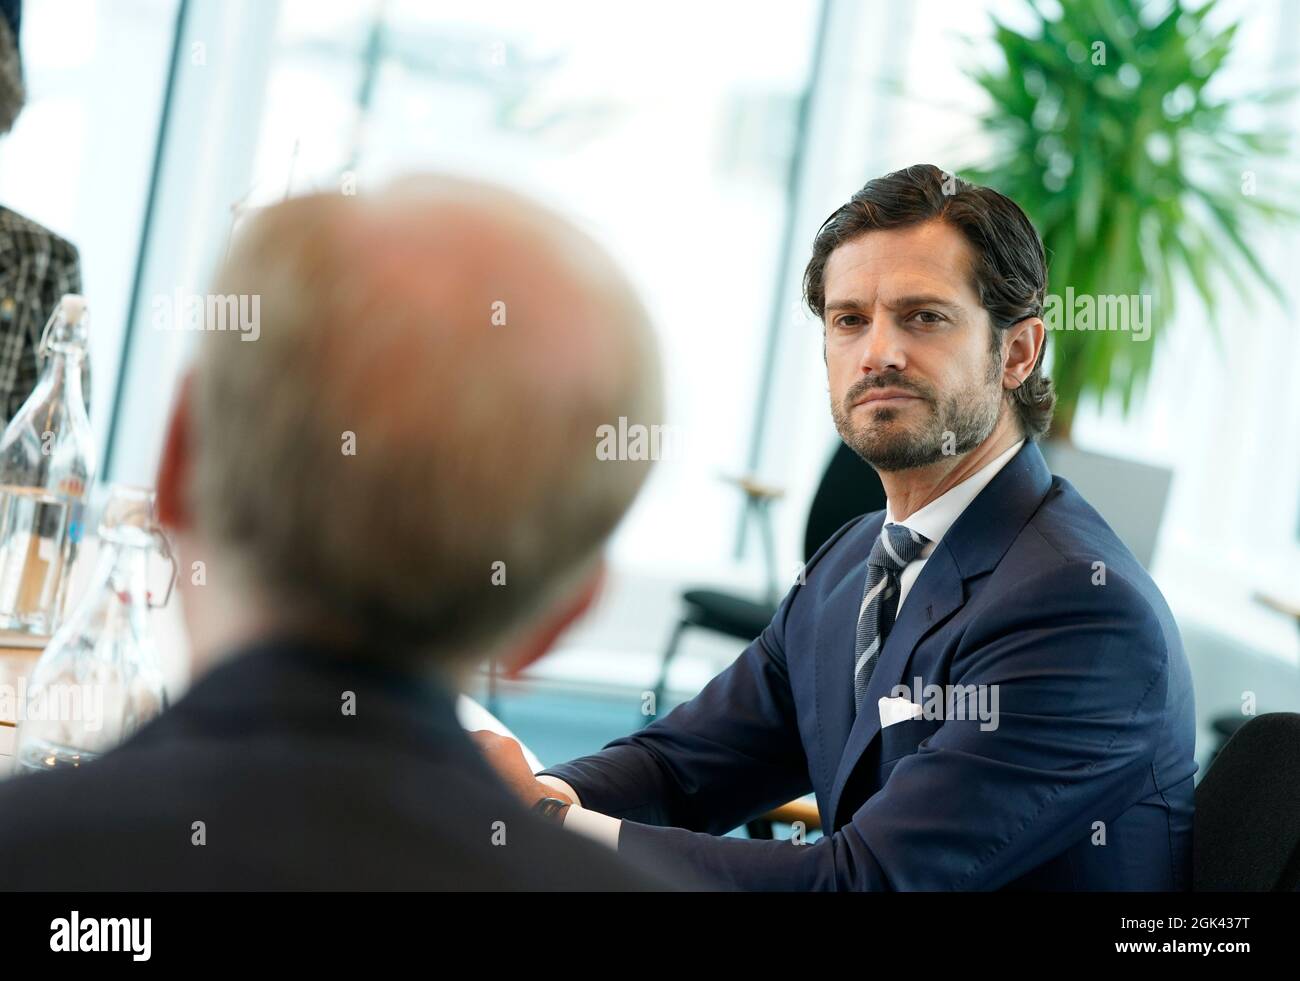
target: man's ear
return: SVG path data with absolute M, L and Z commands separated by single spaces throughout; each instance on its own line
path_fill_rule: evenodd
M 187 372 L 178 387 L 161 453 L 156 481 L 156 505 L 159 522 L 166 528 L 182 532 L 190 530 L 193 523 L 186 492 L 193 463 L 193 448 L 190 443 L 193 372 Z
M 606 575 L 606 566 L 603 554 L 577 590 L 553 611 L 546 614 L 542 620 L 525 635 L 520 642 L 509 647 L 502 659 L 504 677 L 514 679 L 527 667 L 537 661 L 549 651 L 559 636 L 592 607 L 603 586 Z
M 1032 372 L 1045 343 L 1046 331 L 1043 319 L 1036 317 L 1030 317 L 1016 323 L 1007 330 L 1007 338 L 1003 358 L 1003 368 L 1002 383 L 1005 389 L 1017 389 Z

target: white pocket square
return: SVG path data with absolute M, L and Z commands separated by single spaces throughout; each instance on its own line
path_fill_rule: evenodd
M 879 707 L 880 723 L 882 729 L 899 722 L 922 718 L 923 714 L 922 706 L 914 703 L 905 697 L 883 697 L 879 699 Z

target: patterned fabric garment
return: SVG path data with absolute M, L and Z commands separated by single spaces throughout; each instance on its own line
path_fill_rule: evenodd
M 26 95 L 20 51 L 15 36 L 17 30 L 15 26 L 17 14 L 15 8 L 19 6 L 11 0 L 0 0 L 0 48 L 0 133 L 8 133 L 22 110 L 26 100 Z
M 855 648 L 855 706 L 861 711 L 872 674 L 894 622 L 900 598 L 901 574 L 908 564 L 918 559 L 931 540 L 902 524 L 889 523 L 884 525 L 868 557 L 868 572 L 859 614 Z
M 7 424 L 34 388 L 40 369 L 37 352 L 42 330 L 64 293 L 81 293 L 79 255 L 74 245 L 32 221 L 4 207 L 0 207 L 0 411 L 3 415 L 2 423 Z M 90 372 L 88 358 L 82 372 L 83 394 L 88 409 L 90 402 Z

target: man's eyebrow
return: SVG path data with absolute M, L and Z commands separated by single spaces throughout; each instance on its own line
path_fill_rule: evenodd
M 824 308 L 826 312 L 854 309 L 859 309 L 867 305 L 854 297 L 841 300 L 829 301 L 825 304 Z
M 901 297 L 884 305 L 891 309 L 897 309 L 921 306 L 939 306 L 952 310 L 959 309 L 959 304 L 949 298 L 937 295 L 918 294 Z M 870 305 L 857 298 L 850 297 L 827 302 L 824 309 L 828 312 L 843 310 L 861 309 Z
M 922 306 L 938 306 L 956 310 L 960 304 L 947 297 L 931 294 L 918 294 L 901 297 L 892 302 L 885 302 L 886 306 L 892 309 L 898 309 Z

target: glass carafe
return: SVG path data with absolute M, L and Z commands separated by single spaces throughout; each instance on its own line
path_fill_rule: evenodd
M 48 637 L 56 629 L 66 600 L 66 592 L 82 533 L 85 507 L 95 475 L 95 453 L 82 390 L 82 367 L 87 354 L 87 314 L 84 299 L 72 293 L 64 296 L 46 326 L 38 352 L 44 363 L 36 386 L 0 436 L 0 629 Z
M 167 596 L 157 606 L 166 605 L 176 575 L 168 543 L 154 519 L 153 494 L 147 489 L 113 485 L 98 529 L 98 568 L 86 594 L 52 638 L 35 666 L 27 687 L 24 716 L 19 722 L 15 760 L 16 770 L 44 770 L 82 765 L 107 752 L 165 709 L 169 699 L 149 624 L 152 602 L 147 586 L 150 555 L 158 551 L 172 564 Z

